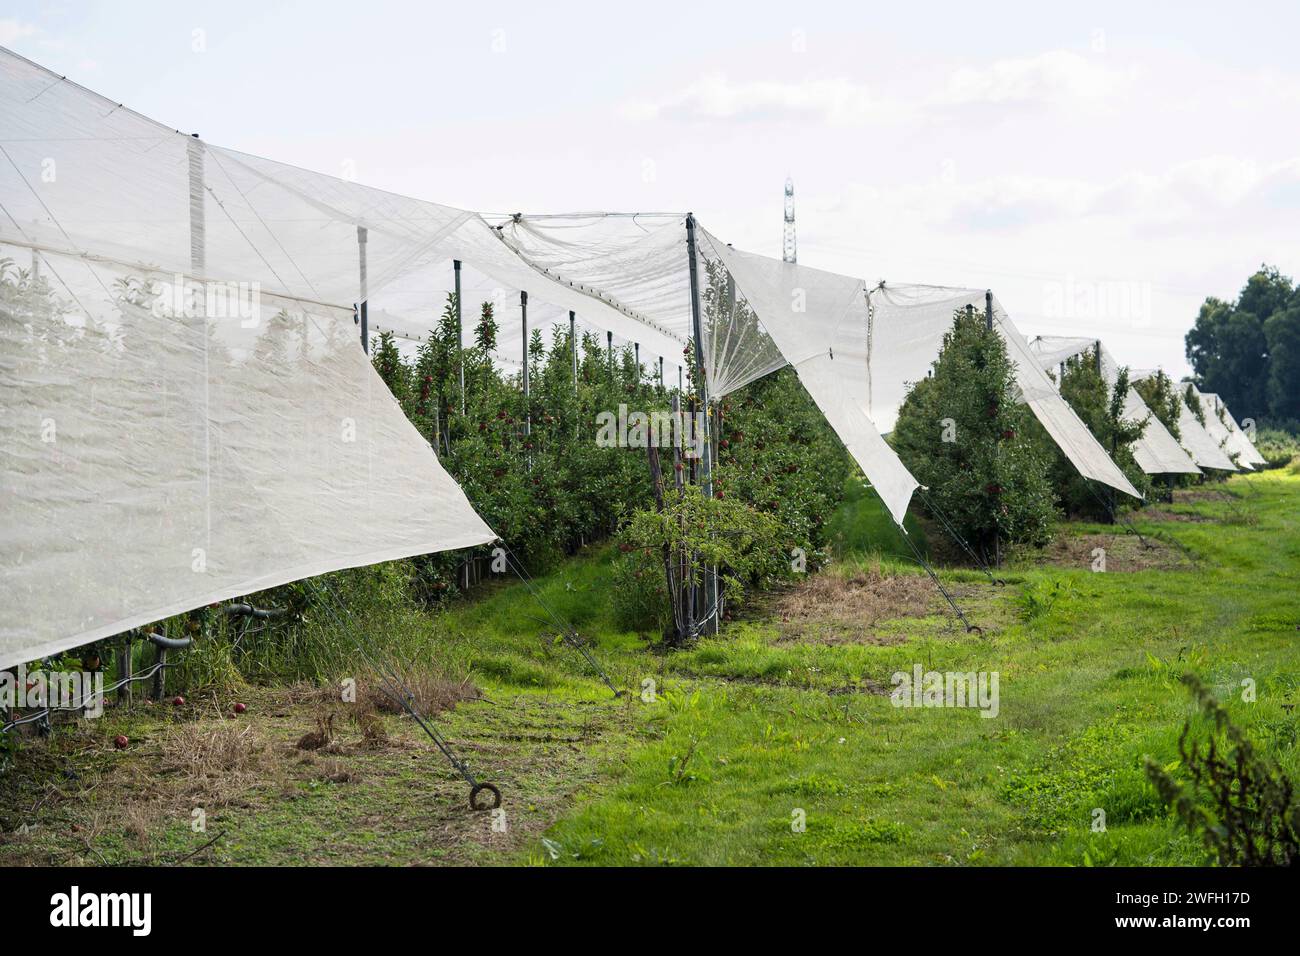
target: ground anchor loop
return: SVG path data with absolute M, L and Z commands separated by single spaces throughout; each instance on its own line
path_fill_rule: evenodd
M 470 791 L 469 803 L 472 810 L 482 812 L 496 809 L 500 807 L 502 800 L 500 790 L 493 784 L 485 782 L 475 784 Z M 491 805 L 480 804 L 480 798 L 485 792 L 490 795 Z

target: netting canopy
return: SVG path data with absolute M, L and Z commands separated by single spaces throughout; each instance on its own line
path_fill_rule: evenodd
M 1147 474 L 1199 474 L 1200 470 L 1150 409 L 1134 387 L 1126 391 L 1122 413 L 1126 420 L 1145 423 L 1142 433 L 1132 446 L 1133 455 L 1139 467 Z M 1098 340 L 1074 337 L 1038 336 L 1028 343 L 1045 371 L 1053 371 L 1067 361 L 1078 357 L 1092 349 L 1098 349 L 1103 378 L 1112 391 L 1119 379 L 1120 368 L 1104 345 Z
M 866 368 L 867 314 L 862 280 L 736 250 L 699 226 L 694 226 L 695 264 L 700 300 L 700 337 L 703 373 L 711 398 L 719 398 L 789 363 L 896 519 L 900 524 L 916 484 L 866 413 Z M 506 245 L 549 277 L 578 288 L 595 289 L 624 316 L 635 317 L 642 325 L 626 334 L 643 336 L 657 332 L 685 345 L 693 341 L 688 214 L 636 214 L 580 213 L 564 215 L 513 215 L 496 223 Z
M 652 354 L 673 352 L 678 362 L 694 340 L 686 214 L 673 213 L 643 214 L 577 213 L 549 215 L 517 215 L 501 220 L 496 227 L 505 244 L 546 275 L 578 288 L 599 290 L 624 315 L 639 323 L 611 329 L 625 339 L 638 342 Z M 712 397 L 719 398 L 787 364 L 785 359 L 764 330 L 762 321 L 735 296 L 731 278 L 719 266 L 717 257 L 702 241 L 697 243 L 698 280 L 704 307 L 702 314 L 703 371 Z
M 477 217 L 212 147 L 156 123 L 0 50 L 0 443 L 0 578 L 0 668 L 48 655 L 195 607 L 326 571 L 490 542 L 494 537 L 374 372 L 360 346 L 351 306 L 372 289 L 409 274 L 445 239 L 470 236 L 460 245 L 512 257 Z M 368 276 L 360 271 L 360 248 L 365 247 Z
M 1045 375 L 1039 361 L 996 298 L 985 291 L 918 285 L 882 285 L 869 291 L 870 323 L 868 342 L 869 415 L 883 433 L 892 430 L 910 386 L 925 377 L 941 349 L 945 333 L 951 329 L 957 312 L 969 309 L 984 315 L 989 308 L 993 325 L 1006 344 L 1021 397 L 1063 453 L 1084 477 L 1093 479 L 1132 496 L 1141 496 Z
M 1187 383 L 1175 383 L 1179 398 L 1179 414 L 1178 427 L 1180 444 L 1200 469 L 1231 471 L 1239 470 L 1218 442 L 1200 422 L 1187 403 L 1185 392 L 1188 387 Z M 1157 370 L 1144 370 L 1133 372 L 1134 381 L 1158 375 Z
M 1253 468 L 1266 465 L 1267 461 L 1254 445 L 1216 393 L 1200 393 L 1207 420 L 1207 425 L 1211 430 L 1211 436 L 1219 439 L 1222 448 L 1230 455 L 1237 455 L 1237 465 Z
M 363 302 L 377 330 L 419 340 L 433 327 L 458 273 L 468 334 L 478 298 L 493 302 L 503 332 L 510 333 L 520 292 L 529 294 L 529 328 L 552 327 L 571 318 L 641 350 L 643 362 L 686 362 L 694 335 L 686 215 L 484 217 L 211 145 L 174 131 L 4 50 L 0 53 L 0 255 L 4 259 L 3 320 L 6 457 L 0 474 L 7 502 L 0 565 L 13 596 L 0 613 L 0 665 L 56 652 L 203 604 L 333 569 L 487 542 L 494 538 L 379 381 L 359 347 L 354 308 Z M 794 360 L 799 374 L 900 522 L 915 484 L 863 412 L 862 364 L 865 311 L 860 281 L 793 266 L 773 276 L 770 260 L 739 254 L 699 229 L 694 264 L 700 292 L 702 371 L 717 398 Z
M 867 306 L 863 281 L 732 249 L 702 229 L 706 256 L 717 256 L 749 306 L 765 319 L 762 328 L 753 330 L 756 337 L 768 338 L 794 369 L 798 377 L 860 466 L 900 526 L 911 495 L 919 485 L 883 438 L 867 411 L 870 396 L 867 356 Z

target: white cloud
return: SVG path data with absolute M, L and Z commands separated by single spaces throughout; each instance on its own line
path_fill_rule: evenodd
M 867 85 L 844 78 L 808 78 L 797 81 L 735 81 L 720 73 L 710 73 L 668 96 L 630 101 L 619 108 L 620 115 L 635 120 L 671 119 L 722 120 L 804 119 L 842 125 L 914 119 L 930 113 L 983 105 L 1061 105 L 1103 101 L 1124 92 L 1135 78 L 1135 71 L 1114 68 L 1103 61 L 1064 51 L 1051 51 L 1031 57 L 999 60 L 984 68 L 964 68 L 951 72 L 943 88 L 928 93 L 921 91 L 911 100 L 882 95 Z
M 32 36 L 37 33 L 37 29 L 34 25 L 25 23 L 12 18 L 2 18 L 0 22 L 0 45 L 12 46 L 18 41 L 26 37 Z
M 961 234 L 1037 236 L 1039 229 L 1078 229 L 1090 222 L 1111 235 L 1174 235 L 1182 238 L 1260 229 L 1269 232 L 1283 228 L 1300 213 L 1300 157 L 1267 164 L 1235 156 L 1211 156 L 1179 163 L 1157 173 L 1130 173 L 1101 182 L 1073 178 L 1006 175 L 953 183 L 919 182 L 885 188 L 859 185 L 846 188 L 834 201 L 821 200 L 825 218 L 907 229 L 919 236 Z
M 724 75 L 716 73 L 706 75 L 677 92 L 661 99 L 636 101 L 622 105 L 620 113 L 630 119 L 682 118 L 712 120 L 724 119 L 749 120 L 799 117 L 841 125 L 896 118 L 900 111 L 900 105 L 873 94 L 866 86 L 844 79 L 809 79 L 796 82 L 765 81 L 733 82 Z
M 1032 57 L 999 60 L 985 68 L 962 68 L 950 74 L 945 90 L 932 101 L 939 106 L 1035 104 L 1049 105 L 1111 98 L 1127 89 L 1135 78 L 1135 71 L 1114 68 L 1101 59 L 1088 58 L 1072 52 L 1059 50 L 1046 52 Z

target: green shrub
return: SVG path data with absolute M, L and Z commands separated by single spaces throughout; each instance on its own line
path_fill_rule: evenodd
M 1300 453 L 1300 422 L 1289 422 L 1277 424 L 1271 422 L 1257 429 L 1254 439 L 1256 447 L 1267 462 L 1267 467 L 1272 468 L 1288 467 Z
M 1194 739 L 1191 721 L 1186 721 L 1179 739 L 1180 766 L 1163 767 L 1148 757 L 1145 770 L 1161 797 L 1191 834 L 1198 835 L 1222 866 L 1290 866 L 1300 862 L 1300 804 L 1296 799 L 1293 784 L 1276 765 L 1259 753 L 1201 681 L 1189 672 L 1181 677 L 1209 725 L 1204 741 Z M 1175 771 L 1186 778 L 1187 786 L 1174 777 Z
M 635 512 L 619 537 L 619 546 L 624 555 L 620 577 L 644 593 L 634 597 L 621 597 L 624 609 L 643 608 L 639 629 L 675 621 L 664 562 L 665 551 L 671 559 L 685 556 L 675 567 L 685 567 L 684 584 L 689 587 L 702 585 L 705 567 L 716 567 L 729 609 L 742 607 L 749 588 L 766 584 L 791 571 L 781 526 L 776 519 L 732 498 L 706 498 L 697 486 L 687 486 L 681 496 L 667 494 L 664 511 L 642 510 Z M 659 594 L 665 603 L 656 606 Z M 657 566 L 658 573 L 645 573 Z

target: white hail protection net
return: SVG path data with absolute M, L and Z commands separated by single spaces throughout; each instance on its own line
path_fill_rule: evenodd
M 1237 455 L 1237 465 L 1253 468 L 1267 464 L 1266 460 L 1258 451 L 1219 397 L 1216 393 L 1201 393 L 1203 405 L 1206 409 L 1207 420 L 1213 414 L 1215 431 L 1211 433 L 1221 439 L 1221 446 L 1230 455 Z
M 1228 455 L 1208 429 L 1210 415 L 1202 402 L 1202 409 L 1206 416 L 1206 425 L 1202 425 L 1187 403 L 1186 392 L 1188 386 L 1184 382 L 1176 385 L 1180 399 L 1179 406 L 1179 430 L 1182 445 L 1200 468 L 1227 471 L 1235 471 L 1239 470 Z
M 717 270 L 713 263 L 720 263 L 724 274 L 710 283 L 715 291 L 732 283 L 736 291 L 720 295 L 729 314 L 739 310 L 761 318 L 761 325 L 740 322 L 725 331 L 730 340 L 753 334 L 760 355 L 770 346 L 793 366 L 802 383 L 865 474 L 900 527 L 917 482 L 881 436 L 867 411 L 869 388 L 867 376 L 867 310 L 864 284 L 861 280 L 738 251 L 700 229 L 701 251 L 712 276 Z
M 969 308 L 983 315 L 986 308 L 986 291 L 914 285 L 882 286 L 870 291 L 871 319 L 868 358 L 870 385 L 869 413 L 882 431 L 892 431 L 901 405 L 912 384 L 924 378 L 942 348 L 943 336 L 952 327 L 955 311 Z M 1084 477 L 1096 480 L 1132 496 L 1141 496 L 1059 393 L 995 296 L 991 299 L 993 323 L 1006 344 L 1023 402 L 1027 404 L 1056 444 Z
M 712 398 L 721 397 L 785 365 L 792 364 L 808 392 L 900 523 L 916 484 L 866 413 L 866 306 L 862 281 L 735 250 L 699 226 L 695 227 L 697 279 L 701 302 L 701 342 L 705 375 Z M 632 215 L 595 213 L 545 216 L 517 215 L 496 220 L 505 243 L 550 277 L 579 289 L 598 289 L 617 312 L 641 324 L 619 327 L 619 334 L 642 342 L 642 363 L 663 338 L 690 350 L 693 336 L 686 216 L 679 214 Z
M 191 608 L 322 572 L 416 554 L 483 544 L 494 538 L 387 392 L 360 347 L 351 305 L 361 297 L 358 225 L 366 229 L 370 289 L 399 278 L 442 240 L 477 227 L 485 248 L 501 243 L 470 214 L 399 197 L 209 146 L 166 128 L 0 50 L 0 449 L 0 580 L 0 668 L 44 656 Z
M 694 345 L 686 219 L 684 214 L 641 214 L 577 213 L 557 215 L 516 215 L 496 222 L 503 242 L 546 275 L 572 288 L 598 290 L 621 318 L 616 323 L 601 315 L 592 321 L 625 341 L 640 343 L 643 360 L 662 354 L 667 362 L 681 363 Z M 703 306 L 701 335 L 705 375 L 711 397 L 721 397 L 783 366 L 787 361 L 761 327 L 767 317 L 738 306 L 739 298 L 729 293 L 730 280 L 714 255 L 709 255 L 697 227 L 698 280 Z
M 1199 474 L 1200 470 L 1160 421 L 1156 418 L 1137 391 L 1131 385 L 1124 399 L 1123 416 L 1127 421 L 1146 422 L 1142 434 L 1132 445 L 1133 456 L 1145 474 Z M 1118 381 L 1119 367 L 1103 344 L 1097 340 L 1074 337 L 1036 336 L 1029 344 L 1044 370 L 1050 372 L 1057 372 L 1059 389 L 1059 368 L 1067 361 L 1075 358 L 1094 348 L 1100 348 L 1102 376 L 1112 390 Z
M 370 294 L 371 331 L 391 331 L 401 338 L 417 340 L 427 335 L 445 306 L 447 294 L 454 289 L 454 260 L 461 261 L 463 343 L 469 345 L 484 302 L 491 303 L 499 329 L 495 358 L 508 367 L 517 367 L 522 360 L 524 321 L 520 292 L 528 293 L 527 330 L 541 329 L 548 348 L 554 327 L 567 328 L 569 312 L 573 312 L 579 333 L 595 331 L 602 346 L 607 343 L 607 333 L 613 333 L 614 345 L 639 346 L 644 365 L 657 367 L 660 356 L 668 366 L 681 363 L 690 336 L 668 331 L 626 306 L 606 290 L 546 267 L 546 260 L 530 260 L 514 248 L 506 226 L 493 226 L 475 214 L 466 223 L 434 243 L 407 265 L 404 273 Z M 679 265 L 684 274 L 686 260 L 684 247 Z M 635 274 L 624 279 L 635 289 Z

